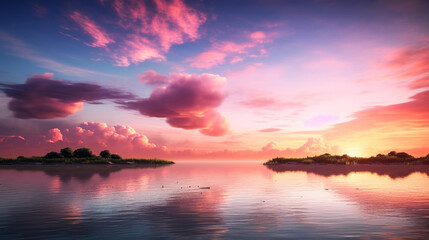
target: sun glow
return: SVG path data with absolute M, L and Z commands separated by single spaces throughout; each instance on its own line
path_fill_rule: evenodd
M 345 151 L 345 154 L 349 155 L 347 156 L 356 157 L 363 157 L 363 155 L 364 155 L 359 147 L 351 147 L 349 148 Z

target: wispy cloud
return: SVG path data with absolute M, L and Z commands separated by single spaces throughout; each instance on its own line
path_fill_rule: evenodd
M 429 86 L 429 41 L 425 41 L 423 44 L 415 45 L 404 47 L 393 52 L 386 56 L 386 60 L 381 67 L 393 70 L 393 77 L 404 83 L 411 89 L 428 88 Z
M 97 22 L 79 11 L 72 11 L 68 16 L 81 27 L 82 31 L 95 40 L 91 43 L 84 43 L 89 46 L 94 47 L 102 47 L 106 48 L 106 52 L 114 61 L 114 65 L 124 67 L 143 62 L 149 60 L 162 61 L 166 59 L 164 55 L 169 51 L 172 45 L 182 44 L 188 41 L 194 41 L 200 37 L 199 28 L 206 20 L 206 15 L 199 11 L 190 7 L 181 0 L 165 1 L 167 0 L 154 0 L 152 4 L 142 1 L 135 1 L 114 0 L 103 2 L 111 6 L 119 19 L 116 26 L 121 29 L 121 33 L 109 33 Z
M 245 99 L 239 102 L 238 103 L 243 106 L 250 108 L 259 108 L 267 110 L 279 110 L 287 108 L 293 108 L 302 107 L 305 105 L 302 103 L 298 102 L 286 101 L 283 99 L 273 96 L 272 96 L 267 93 L 260 91 L 253 91 L 247 95 Z
M 88 17 L 76 11 L 72 11 L 69 15 L 70 18 L 74 21 L 81 27 L 84 32 L 92 37 L 94 41 L 91 43 L 84 43 L 86 44 L 93 47 L 105 47 L 109 44 L 115 42 L 103 28 L 95 23 L 95 22 Z
M 82 76 L 95 75 L 109 77 L 118 77 L 113 75 L 95 71 L 90 70 L 65 64 L 52 59 L 41 56 L 38 52 L 34 50 L 28 45 L 23 41 L 8 34 L 0 31 L 0 41 L 3 42 L 3 47 L 10 50 L 10 54 L 18 57 L 36 62 L 39 66 L 49 70 L 62 73 L 67 75 L 74 76 Z
M 260 31 L 251 33 L 248 37 L 248 41 L 242 42 L 225 41 L 221 42 L 217 42 L 213 43 L 210 49 L 192 58 L 187 59 L 186 61 L 189 62 L 191 67 L 209 69 L 215 66 L 223 64 L 228 61 L 230 64 L 234 64 L 238 62 L 242 61 L 247 57 L 258 57 L 266 54 L 266 50 L 263 46 L 263 44 L 271 41 L 264 32 Z

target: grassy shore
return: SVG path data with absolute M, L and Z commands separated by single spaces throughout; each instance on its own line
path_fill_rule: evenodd
M 135 164 L 174 164 L 174 162 L 166 160 L 158 159 L 135 159 L 137 158 L 119 159 L 105 158 L 97 156 L 92 157 L 87 157 L 79 158 L 75 157 L 67 158 L 57 158 L 35 157 L 29 157 L 7 158 L 0 158 L 0 165 L 25 164 L 124 164 L 128 165 Z
M 303 158 L 291 158 L 277 157 L 270 160 L 264 163 L 264 165 L 291 164 L 340 164 L 344 165 L 365 164 L 429 164 L 429 155 L 425 157 L 416 158 L 408 154 L 402 152 L 401 153 L 392 152 L 387 155 L 380 154 L 368 158 L 358 157 L 351 157 L 347 155 L 335 155 L 325 154 L 318 156 L 309 157 Z

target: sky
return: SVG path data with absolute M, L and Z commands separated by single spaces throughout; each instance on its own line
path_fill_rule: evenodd
M 415 156 L 426 156 L 429 152 L 429 1 L 286 1 L 274 0 L 262 1 L 108 0 L 76 1 L 1 1 L 0 19 L 0 156 L 7 157 L 42 155 L 68 146 L 73 148 L 90 147 L 95 153 L 107 149 L 126 157 L 152 157 L 194 160 L 266 159 L 278 156 L 303 157 L 326 153 L 368 156 L 394 151 L 405 151 Z

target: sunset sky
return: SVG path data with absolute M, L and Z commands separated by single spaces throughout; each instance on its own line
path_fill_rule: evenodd
M 277 156 L 310 156 L 327 152 L 355 156 L 368 156 L 395 150 L 421 156 L 429 155 L 429 13 L 429 1 L 295 1 L 267 0 L 262 1 L 106 0 L 78 1 L 7 1 L 0 2 L 0 156 L 5 157 L 40 155 L 69 146 L 73 148 L 90 147 L 96 152 L 107 149 L 126 157 L 156 157 L 172 159 L 265 159 Z

